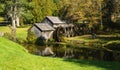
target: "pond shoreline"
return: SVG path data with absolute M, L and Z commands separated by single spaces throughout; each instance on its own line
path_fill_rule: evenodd
M 25 45 L 25 47 L 29 52 L 29 53 L 40 56 L 47 56 L 45 55 L 40 54 L 44 51 L 45 51 L 46 46 L 47 47 L 51 48 L 50 49 L 54 54 L 47 55 L 50 57 L 55 57 L 66 58 L 75 59 L 90 60 L 95 60 L 110 61 L 120 61 L 119 56 L 120 56 L 120 52 L 110 51 L 103 48 L 99 48 L 87 47 L 80 47 L 73 45 L 75 46 L 71 45 L 61 44 L 56 44 L 44 46 L 40 46 L 31 44 L 27 44 L 26 46 L 26 44 L 22 44 L 24 47 Z M 117 57 L 114 57 L 115 56 Z

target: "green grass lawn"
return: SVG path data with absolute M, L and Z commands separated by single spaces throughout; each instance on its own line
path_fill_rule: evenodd
M 30 27 L 31 26 L 27 26 L 22 28 L 17 28 L 16 31 L 16 36 L 17 38 L 21 38 L 25 40 L 27 36 L 27 31 Z M 10 28 L 7 26 L 0 26 L 0 32 L 2 32 L 7 33 L 5 32 L 10 33 L 11 32 Z
M 10 32 L 10 28 L 7 26 L 0 26 L 0 32 Z
M 116 62 L 111 62 L 95 61 L 80 60 L 70 59 L 56 58 L 44 57 L 32 55 L 26 52 L 28 51 L 21 46 L 11 41 L 4 38 L 0 37 L 0 70 L 119 70 L 120 68 L 120 63 Z
M 94 40 L 91 35 L 86 35 L 78 36 L 74 37 L 66 38 L 66 40 L 76 40 L 88 42 L 91 41 L 100 41 L 107 42 L 108 41 L 119 40 L 120 36 L 120 34 L 115 35 L 111 34 L 112 35 L 97 35 L 97 36 Z M 117 37 L 118 35 L 118 39 Z
M 21 38 L 25 40 L 27 36 L 28 29 L 31 27 L 29 26 L 22 28 L 17 28 L 17 29 L 16 33 L 18 38 Z
M 65 39 L 67 43 L 72 43 L 77 45 L 80 46 L 94 47 L 99 47 L 106 43 L 112 41 L 110 42 L 115 41 L 120 41 L 120 34 L 113 34 L 115 35 L 112 34 L 108 35 L 97 35 L 97 36 L 94 40 L 91 35 L 86 35 L 78 36 L 74 37 L 66 38 Z

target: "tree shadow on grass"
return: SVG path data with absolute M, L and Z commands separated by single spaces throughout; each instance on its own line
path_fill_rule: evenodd
M 88 67 L 93 66 L 102 68 L 106 70 L 119 70 L 120 68 L 120 62 L 111 62 L 103 61 L 99 61 L 87 60 L 83 60 L 69 59 L 64 59 L 64 61 L 76 64 L 76 65 L 80 65 L 82 67 Z

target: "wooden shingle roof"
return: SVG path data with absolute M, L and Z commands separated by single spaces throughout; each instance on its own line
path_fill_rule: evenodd
M 44 31 L 54 31 L 55 29 L 53 27 L 46 23 L 35 23 L 34 26 L 36 26 L 39 30 Z
M 46 18 L 54 24 L 59 24 L 64 23 L 66 22 L 61 21 L 59 17 L 51 16 L 47 16 Z

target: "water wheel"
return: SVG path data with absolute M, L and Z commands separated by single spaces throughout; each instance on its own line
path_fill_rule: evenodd
M 63 37 L 65 36 L 65 31 L 63 27 L 58 27 L 55 31 L 53 35 L 54 40 L 58 42 L 60 42 L 64 41 Z

